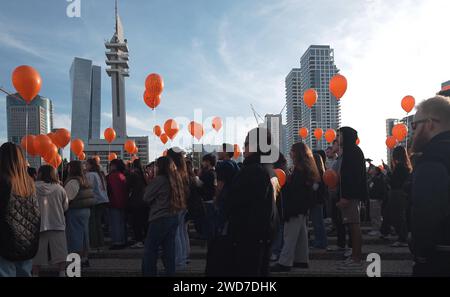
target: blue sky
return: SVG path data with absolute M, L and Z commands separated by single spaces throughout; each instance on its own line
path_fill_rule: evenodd
M 378 161 L 385 156 L 385 118 L 404 116 L 399 103 L 403 96 L 411 94 L 420 102 L 439 91 L 440 83 L 450 79 L 450 68 L 447 13 L 450 9 L 450 1 L 390 0 L 345 0 L 339 1 L 317 0 L 120 0 L 119 9 L 130 51 L 130 77 L 126 83 L 128 134 L 149 135 L 155 121 L 152 114 L 142 101 L 145 76 L 153 71 L 162 74 L 166 82 L 161 105 L 155 113 L 158 125 L 169 117 L 184 116 L 193 118 L 193 109 L 201 107 L 204 116 L 228 116 L 253 117 L 248 104 L 252 103 L 260 114 L 279 112 L 285 103 L 284 80 L 291 68 L 299 67 L 299 59 L 310 44 L 330 44 L 335 50 L 336 65 L 349 80 L 349 90 L 342 100 L 342 124 L 353 126 L 360 131 L 361 145 L 366 154 Z M 67 18 L 66 13 L 67 2 L 63 0 L 31 1 L 20 0 L 4 1 L 0 5 L 0 84 L 13 92 L 10 75 L 17 65 L 30 64 L 39 70 L 43 79 L 41 94 L 52 99 L 55 106 L 55 126 L 70 128 L 71 99 L 70 95 L 69 68 L 75 56 L 91 59 L 102 68 L 102 128 L 110 126 L 111 98 L 110 82 L 105 72 L 104 39 L 111 39 L 114 29 L 114 0 L 81 0 L 81 18 Z M 0 112 L 0 143 L 6 140 L 6 114 Z M 247 129 L 256 123 L 249 123 L 238 132 L 241 140 Z M 0 110 L 5 110 L 5 97 L 0 94 Z M 155 150 L 162 151 L 162 146 L 158 144 Z

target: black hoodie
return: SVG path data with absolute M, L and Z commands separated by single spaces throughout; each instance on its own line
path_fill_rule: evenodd
M 342 162 L 340 172 L 340 198 L 352 200 L 367 200 L 368 194 L 365 160 L 364 154 L 356 143 L 357 137 L 357 131 L 349 127 L 343 127 L 338 130 L 343 136 L 343 142 L 342 149 L 343 147 Z

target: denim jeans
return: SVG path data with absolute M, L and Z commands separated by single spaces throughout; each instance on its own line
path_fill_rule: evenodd
M 185 221 L 185 217 L 187 212 L 188 211 L 184 210 L 178 214 L 178 227 L 176 233 L 175 243 L 176 259 L 175 258 L 177 268 L 181 270 L 185 269 L 189 254 L 189 249 L 190 247 L 188 233 L 187 229 L 187 225 Z
M 275 237 L 275 239 L 272 244 L 271 251 L 272 249 L 272 254 L 277 255 L 275 256 L 279 257 L 282 250 L 283 244 L 284 228 L 284 224 L 280 224 L 279 228 Z
M 317 205 L 316 205 L 311 209 L 310 214 L 313 226 L 314 232 L 314 241 L 313 245 L 315 248 L 326 249 L 328 244 L 327 240 L 327 236 L 323 217 L 323 205 L 319 204 Z
M 66 227 L 67 247 L 69 253 L 78 253 L 85 250 L 89 250 L 89 228 L 90 208 L 83 208 L 81 209 L 69 209 L 66 213 Z
M 32 264 L 32 260 L 18 261 L 13 262 L 0 257 L 0 277 L 31 277 Z
M 124 209 L 109 208 L 108 211 L 109 222 L 110 234 L 113 246 L 114 245 L 125 245 L 127 242 L 126 226 L 125 219 L 125 213 Z
M 178 224 L 178 216 L 176 215 L 171 217 L 161 218 L 149 223 L 147 235 L 144 247 L 144 255 L 142 265 L 142 271 L 144 276 L 157 276 L 157 265 L 158 251 L 160 246 L 162 247 L 163 255 L 163 261 L 166 271 L 166 276 L 171 276 L 175 274 L 175 240 Z

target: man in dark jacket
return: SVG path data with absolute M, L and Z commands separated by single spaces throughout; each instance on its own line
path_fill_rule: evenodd
M 364 154 L 356 143 L 358 136 L 357 131 L 349 127 L 343 127 L 338 130 L 338 139 L 340 147 L 342 150 L 342 160 L 339 171 L 340 180 L 338 209 L 341 209 L 343 224 L 348 225 L 350 229 L 352 241 L 352 257 L 342 265 L 339 269 L 358 269 L 362 268 L 361 256 L 362 252 L 362 238 L 360 226 L 360 202 L 368 199 L 368 193 L 365 160 Z
M 245 148 L 244 153 L 245 159 L 243 167 L 233 180 L 229 195 L 224 202 L 224 207 L 227 224 L 224 231 L 229 239 L 229 246 L 223 256 L 227 261 L 224 274 L 228 276 L 268 276 L 271 244 L 278 223 L 272 179 L 276 179 L 271 163 L 263 163 L 271 152 L 266 150 L 268 144 L 271 148 L 270 135 L 266 129 L 257 128 L 250 131 L 245 141 Z
M 413 270 L 413 276 L 450 276 L 450 183 L 449 179 L 450 171 L 450 98 L 438 96 L 421 103 L 418 107 L 412 126 L 414 130 L 413 149 L 416 154 L 420 154 L 415 163 L 415 167 L 413 172 L 411 224 L 412 230 L 412 240 L 411 249 L 414 255 L 415 264 Z

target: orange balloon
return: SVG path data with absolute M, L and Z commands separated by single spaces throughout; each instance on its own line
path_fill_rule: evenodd
M 337 74 L 330 79 L 329 87 L 330 91 L 334 97 L 336 97 L 338 101 L 345 93 L 347 89 L 347 80 L 343 75 Z
M 392 150 L 397 144 L 397 139 L 395 138 L 396 137 L 391 136 L 387 137 L 386 141 L 386 145 L 388 148 Z
M 328 143 L 329 143 L 333 142 L 336 138 L 336 133 L 334 129 L 328 129 L 325 133 L 325 138 Z
M 303 139 L 306 139 L 309 133 L 307 128 L 301 127 L 303 128 L 300 128 L 298 132 L 299 136 Z
M 116 138 L 116 133 L 114 129 L 110 127 L 111 128 L 106 128 L 104 132 L 104 136 L 105 140 L 109 143 L 112 143 Z
M 78 159 L 81 161 L 84 161 L 86 158 L 86 154 L 83 152 L 82 152 L 78 155 Z
M 285 185 L 286 181 L 286 176 L 285 172 L 281 169 L 276 169 L 274 170 L 279 182 L 280 186 L 283 187 Z
M 323 130 L 320 128 L 316 128 L 314 131 L 314 135 L 317 140 L 320 140 L 322 138 L 323 134 Z
M 154 126 L 153 130 L 154 134 L 158 137 L 161 135 L 162 131 L 161 127 L 159 125 L 155 125 L 157 126 Z
M 160 135 L 160 139 L 163 144 L 166 144 L 169 138 L 168 137 L 165 133 L 164 133 Z
M 317 101 L 318 96 L 316 91 L 312 88 L 307 90 L 304 93 L 304 102 L 309 108 L 313 108 L 312 107 Z
M 18 67 L 13 71 L 12 76 L 12 82 L 14 87 L 21 96 L 26 102 L 28 104 L 37 96 L 41 88 L 41 77 L 37 70 L 30 66 L 23 65 Z
M 402 99 L 401 104 L 402 108 L 408 113 L 412 111 L 415 105 L 415 98 L 413 96 L 407 95 L 409 96 L 406 96 Z
M 404 124 L 396 124 L 392 129 L 392 135 L 400 142 L 404 140 L 407 136 L 408 132 L 408 129 L 406 125 Z
M 37 155 L 37 152 L 34 146 L 34 142 L 36 137 L 33 135 L 25 135 L 21 140 L 21 146 L 24 150 L 28 152 L 29 155 L 33 156 Z
M 58 153 L 58 149 L 56 145 L 52 143 L 46 152 L 42 156 L 46 162 L 50 162 Z
M 50 165 L 56 169 L 61 165 L 62 161 L 62 157 L 58 154 L 56 154 L 51 160 L 47 162 L 46 160 L 46 162 Z
M 160 95 L 152 94 L 147 90 L 146 90 L 143 95 L 144 101 L 148 107 L 149 106 L 152 110 L 154 109 L 160 104 L 161 100 Z
M 239 146 L 236 144 L 234 144 L 234 152 L 233 157 L 234 159 L 238 159 L 239 158 L 241 153 L 240 152 Z
M 125 150 L 130 154 L 131 154 L 135 151 L 136 147 L 136 145 L 134 141 L 132 140 L 127 140 L 124 145 Z
M 51 149 L 52 142 L 50 138 L 46 135 L 37 135 L 34 141 L 34 148 L 37 154 L 41 156 L 44 156 L 47 150 Z
M 74 139 L 76 140 L 72 140 L 71 145 L 71 149 L 73 153 L 77 156 L 81 155 L 81 154 L 84 150 L 84 142 L 80 139 Z
M 356 143 L 356 145 L 359 145 L 360 144 L 360 140 L 361 139 L 357 138 Z
M 153 73 L 149 75 L 148 75 L 145 81 L 145 85 L 146 89 L 149 93 L 149 95 L 157 96 L 161 95 L 162 92 L 164 88 L 164 84 L 163 79 L 159 74 Z
M 57 141 L 57 137 L 56 133 L 52 132 L 48 133 L 47 136 L 51 139 L 52 143 L 56 145 L 58 147 Z
M 179 131 L 179 127 L 176 121 L 172 119 L 170 119 L 165 122 L 164 127 L 165 134 L 166 134 L 172 141 L 173 139 Z
M 111 161 L 115 159 L 117 159 L 117 154 L 114 153 L 110 153 L 108 156 L 108 160 Z
M 67 146 L 67 145 L 70 141 L 71 136 L 69 131 L 67 129 L 61 128 L 56 131 L 56 136 L 55 141 L 58 143 L 55 143 L 58 147 L 63 148 Z
M 214 117 L 212 121 L 212 125 L 213 129 L 214 129 L 218 132 L 222 127 L 222 119 L 219 117 Z
M 202 125 L 193 121 L 191 121 L 188 126 L 188 131 L 189 129 L 190 134 L 198 140 L 199 140 L 203 137 L 204 133 L 204 130 Z
M 325 171 L 323 175 L 323 180 L 326 185 L 331 189 L 337 188 L 336 187 L 338 183 L 338 177 L 337 173 L 333 170 L 329 169 Z

